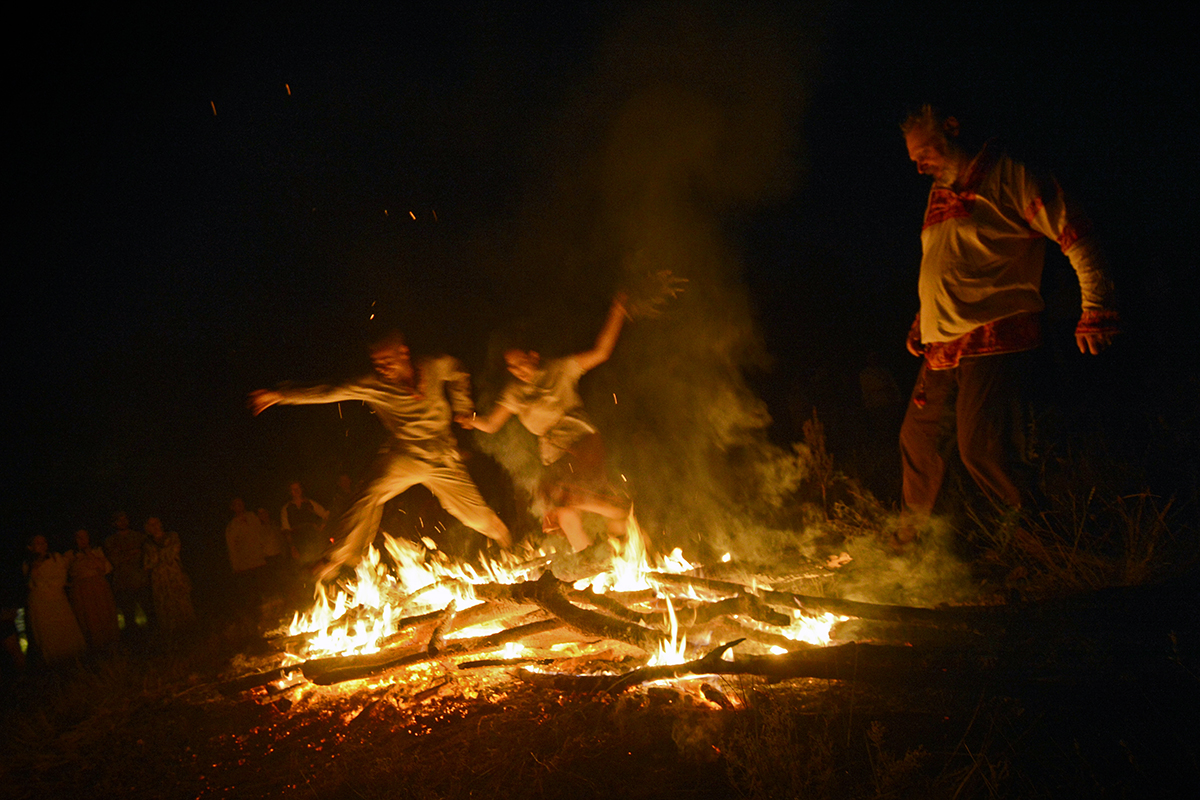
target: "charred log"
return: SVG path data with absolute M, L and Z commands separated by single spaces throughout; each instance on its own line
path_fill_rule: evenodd
M 280 667 L 269 670 L 240 677 L 220 684 L 217 688 L 222 695 L 231 696 L 263 686 L 282 679 L 290 672 L 294 671 L 298 668 L 294 665 L 286 667 Z
M 742 641 L 736 640 L 715 648 L 700 659 L 676 665 L 647 666 L 621 675 L 587 675 L 581 676 L 540 673 L 522 669 L 516 674 L 523 680 L 534 685 L 565 691 L 585 693 L 595 693 L 602 692 L 616 694 L 642 683 L 658 680 L 665 680 L 692 674 L 717 674 L 717 668 L 724 653 Z
M 582 608 L 571 603 L 567 596 L 566 585 L 547 570 L 537 581 L 507 585 L 491 584 L 475 587 L 476 597 L 492 600 L 507 600 L 518 603 L 532 603 L 559 619 L 578 633 L 625 642 L 648 652 L 656 651 L 668 638 L 665 634 L 630 621 L 603 613 Z
M 1004 621 L 1003 607 L 958 607 L 937 609 L 877 604 L 833 598 L 816 597 L 762 589 L 756 593 L 765 603 L 775 606 L 799 609 L 815 613 L 830 613 L 843 616 L 916 625 L 951 627 L 993 626 Z M 734 583 L 667 573 L 651 573 L 651 579 L 663 585 L 689 587 L 729 597 L 742 593 L 753 593 L 749 587 Z

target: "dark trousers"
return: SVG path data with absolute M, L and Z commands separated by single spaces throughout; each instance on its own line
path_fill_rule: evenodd
M 902 462 L 902 497 L 905 510 L 920 513 L 931 513 L 944 479 L 948 457 L 956 444 L 960 458 L 977 485 L 991 500 L 1013 507 L 1021 506 L 1021 493 L 1012 476 L 1016 424 L 1019 417 L 1021 376 L 1029 361 L 1027 352 L 963 358 L 957 368 L 933 371 L 923 364 L 901 428 L 900 443 Z

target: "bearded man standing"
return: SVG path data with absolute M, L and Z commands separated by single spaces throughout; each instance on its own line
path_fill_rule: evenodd
M 323 404 L 355 399 L 365 402 L 393 436 L 373 462 L 348 510 L 339 517 L 328 532 L 336 540 L 317 576 L 324 581 L 336 575 L 343 564 L 356 564 L 375 536 L 386 502 L 416 484 L 424 484 L 450 513 L 466 525 L 508 549 L 513 541 L 507 527 L 483 499 L 464 466 L 450 427 L 452 416 L 469 417 L 473 412 L 468 375 L 456 359 L 446 356 L 423 358 L 414 364 L 402 334 L 393 330 L 370 346 L 375 373 L 341 385 L 259 390 L 250 394 L 249 405 L 255 416 L 274 404 Z
M 903 505 L 909 519 L 895 536 L 898 547 L 913 539 L 918 521 L 932 511 L 943 481 L 949 448 L 956 442 L 961 460 L 978 486 L 992 500 L 1011 509 L 1021 506 L 1021 492 L 1011 474 L 1013 410 L 1017 401 L 1022 354 L 1041 344 L 1039 316 L 1045 306 L 1040 291 L 1046 238 L 1056 242 L 1071 263 L 1081 286 L 1082 315 L 1074 335 L 1081 353 L 1097 355 L 1107 347 L 1119 330 L 1112 283 L 1087 221 L 1054 180 L 1011 158 L 993 139 L 976 148 L 966 144 L 958 120 L 926 105 L 901 125 L 909 155 L 921 174 L 933 177 L 921 235 L 923 253 L 919 281 L 920 310 L 906 340 L 909 352 L 924 359 L 901 430 Z

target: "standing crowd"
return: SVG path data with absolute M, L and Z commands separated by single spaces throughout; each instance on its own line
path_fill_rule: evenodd
M 329 543 L 326 525 L 331 513 L 318 502 L 308 496 L 299 480 L 289 483 L 289 501 L 279 510 L 278 524 L 265 506 L 250 510 L 243 497 L 233 497 L 229 506 L 231 516 L 225 528 L 225 540 L 233 578 L 231 600 L 237 613 L 254 625 L 263 618 L 279 616 L 281 611 L 302 605 L 311 599 L 311 576 L 307 568 L 319 559 Z M 350 479 L 343 474 L 338 480 L 339 494 L 345 492 Z
M 23 607 L 28 654 L 19 645 L 15 614 L 6 616 L 4 629 L 7 657 L 20 668 L 30 659 L 51 666 L 79 658 L 89 652 L 104 652 L 126 638 L 140 639 L 152 633 L 169 640 L 196 621 L 191 598 L 192 585 L 181 563 L 179 534 L 167 531 L 158 517 L 147 518 L 142 532 L 131 527 L 126 512 L 119 512 L 112 517 L 113 532 L 100 544 L 93 542 L 90 531 L 81 528 L 74 533 L 74 548 L 59 553 L 51 549 L 49 539 L 40 533 L 29 540 L 21 574 L 26 593 L 17 607 Z

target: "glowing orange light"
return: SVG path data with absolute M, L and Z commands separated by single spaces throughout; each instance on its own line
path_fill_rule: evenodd
M 416 217 L 414 212 L 410 211 L 410 215 L 413 220 L 416 220 Z
M 215 101 L 210 101 L 210 102 L 214 116 L 216 116 L 217 112 L 215 106 Z
M 285 88 L 287 92 L 288 95 L 291 96 L 290 84 L 285 83 Z

